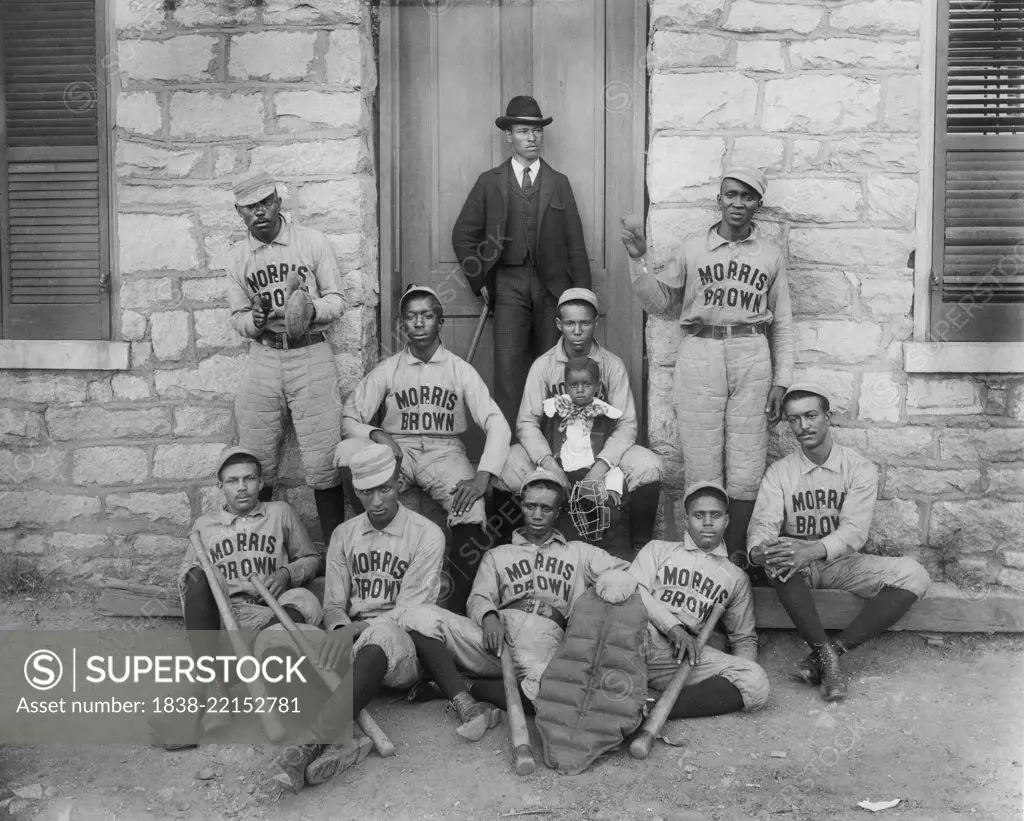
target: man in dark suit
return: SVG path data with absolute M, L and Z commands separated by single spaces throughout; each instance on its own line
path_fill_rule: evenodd
M 555 324 L 557 299 L 569 287 L 591 288 L 591 275 L 580 216 L 568 178 L 540 159 L 545 127 L 553 120 L 543 116 L 535 98 L 519 95 L 510 101 L 505 114 L 494 121 L 512 148 L 512 158 L 479 176 L 453 227 L 452 240 L 457 259 L 471 287 L 493 310 L 495 331 L 494 394 L 501 411 L 513 429 L 529 368 L 534 359 L 557 343 L 560 335 Z

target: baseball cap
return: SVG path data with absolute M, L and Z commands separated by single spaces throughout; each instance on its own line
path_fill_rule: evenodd
M 737 180 L 746 184 L 758 192 L 759 195 L 763 197 L 767 188 L 767 182 L 763 173 L 755 167 L 749 167 L 736 166 L 727 169 L 723 175 L 723 179 L 729 178 Z
M 397 465 L 395 457 L 390 447 L 365 439 L 347 439 L 339 445 L 337 452 L 337 462 L 351 470 L 353 487 L 358 490 L 367 490 L 383 484 L 393 476 Z
M 798 382 L 788 388 L 783 398 L 784 403 L 793 393 L 810 393 L 822 397 L 831 405 L 831 399 L 828 393 L 823 387 L 816 383 L 808 381 Z
M 266 172 L 259 172 L 243 180 L 234 187 L 235 203 L 240 206 L 248 206 L 259 202 L 276 192 L 276 184 L 274 178 Z
M 704 481 L 695 483 L 688 488 L 683 499 L 684 508 L 693 496 L 702 491 L 709 490 L 718 494 L 728 505 L 729 501 L 728 495 L 720 481 L 716 480 L 712 481 Z
M 543 468 L 539 467 L 529 473 L 524 479 L 520 488 L 520 496 L 524 493 L 529 485 L 539 482 L 549 482 L 562 487 L 566 492 L 568 490 L 560 479 L 552 472 Z
M 231 446 L 224 449 L 221 453 L 216 464 L 215 475 L 219 476 L 227 461 L 233 457 L 243 455 L 250 457 L 259 464 L 259 458 L 249 449 L 239 446 Z
M 585 302 L 593 307 L 595 311 L 599 311 L 599 307 L 597 295 L 590 289 L 575 287 L 565 290 L 558 300 L 557 307 L 561 307 L 564 303 L 579 301 Z
M 435 290 L 429 286 L 425 285 L 410 284 L 400 298 L 399 309 L 401 310 L 408 299 L 417 295 L 421 296 L 425 295 L 433 297 L 441 305 L 440 298 Z

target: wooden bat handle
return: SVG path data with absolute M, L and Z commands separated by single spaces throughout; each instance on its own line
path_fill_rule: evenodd
M 489 306 L 485 303 L 481 310 L 472 340 L 465 360 L 471 364 L 475 356 L 487 318 L 489 310 Z
M 214 566 L 198 533 L 194 531 L 190 536 L 190 541 L 207 578 L 209 586 L 213 595 L 236 657 L 244 657 L 253 655 L 238 631 L 238 625 L 233 613 L 230 602 L 222 586 L 222 576 Z M 286 730 L 277 714 L 265 712 L 258 714 L 268 739 L 275 744 L 285 738 Z M 250 694 L 256 699 L 268 700 L 268 694 L 262 681 L 256 679 L 245 684 Z
M 294 648 L 305 655 L 325 685 L 333 692 L 342 684 L 341 678 L 336 672 L 319 667 L 315 662 L 319 654 L 304 633 L 256 574 L 252 574 L 248 579 L 283 626 Z M 357 723 L 366 735 L 371 739 L 378 754 L 382 757 L 389 757 L 395 755 L 395 747 L 388 737 L 365 709 L 356 716 Z
M 655 739 L 663 727 L 674 705 L 693 670 L 693 666 L 688 661 L 682 663 L 674 674 L 668 686 L 659 698 L 648 717 L 630 745 L 630 755 L 637 759 L 646 759 L 649 755 Z M 697 647 L 703 649 L 725 609 L 724 605 L 716 604 L 707 620 L 702 627 L 697 638 Z
M 502 650 L 501 659 L 503 681 L 505 692 L 516 771 L 518 775 L 527 775 L 535 772 L 535 763 L 521 699 L 510 648 L 506 645 Z

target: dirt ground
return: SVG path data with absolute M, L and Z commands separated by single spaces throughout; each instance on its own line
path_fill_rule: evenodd
M 878 818 L 896 821 L 1019 821 L 1022 816 L 1024 637 L 947 635 L 942 639 L 892 633 L 848 657 L 852 692 L 847 702 L 825 706 L 816 691 L 786 679 L 788 668 L 806 652 L 791 633 L 769 632 L 762 637 L 762 659 L 774 687 L 768 707 L 761 713 L 672 723 L 667 732 L 680 747 L 658 742 L 648 762 L 633 761 L 624 748 L 599 761 L 581 776 L 564 777 L 540 764 L 540 741 L 534 737 L 539 766 L 536 774 L 519 778 L 512 770 L 506 724 L 475 745 L 460 741 L 441 701 L 419 706 L 381 697 L 370 709 L 398 748 L 393 759 L 370 758 L 333 781 L 291 797 L 267 785 L 272 747 L 218 746 L 173 753 L 146 747 L 9 747 L 0 749 L 0 800 L 17 791 L 0 817 L 40 821 L 205 821 L 342 819 L 410 821 L 514 818 L 577 821 L 744 819 L 806 821 Z M 0 601 L 0 628 L 102 628 L 118 621 L 93 615 L 89 595 L 67 593 Z M 899 806 L 873 814 L 856 803 L 898 799 Z

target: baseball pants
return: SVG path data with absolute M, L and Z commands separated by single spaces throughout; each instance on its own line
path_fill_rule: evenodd
M 744 712 L 754 712 L 765 705 L 769 692 L 769 681 L 763 668 L 755 662 L 722 652 L 706 645 L 701 651 L 699 660 L 686 684 L 690 687 L 715 676 L 721 676 L 737 688 L 743 698 Z M 644 654 L 648 668 L 648 682 L 651 689 L 665 691 L 679 667 L 670 641 L 652 625 L 648 625 L 648 629 L 644 644 Z
M 513 432 L 529 369 L 535 359 L 555 345 L 560 338 L 556 325 L 557 299 L 540 279 L 534 266 L 528 263 L 520 266 L 495 266 L 495 292 L 493 296 L 494 342 L 494 398 Z
M 454 516 L 450 509 L 451 497 L 456 484 L 463 479 L 474 479 L 476 472 L 467 455 L 461 439 L 455 436 L 393 436 L 402 451 L 401 478 L 402 491 L 409 486 L 417 486 L 427 492 L 448 514 L 448 526 L 464 524 L 484 524 L 486 520 L 485 503 L 483 498 L 479 499 L 462 516 Z
M 764 411 L 772 380 L 772 367 L 768 341 L 764 335 L 757 334 L 720 340 L 687 335 L 679 345 L 674 376 L 675 406 L 684 465 L 685 487 L 701 481 L 723 480 L 729 499 L 754 501 L 765 469 L 768 441 L 767 417 Z
M 631 490 L 662 480 L 664 472 L 662 458 L 645 447 L 634 445 L 626 450 L 618 465 L 624 475 L 626 488 Z M 524 479 L 536 466 L 523 447 L 519 444 L 515 444 L 511 448 L 500 477 L 496 480 L 495 485 L 498 489 L 518 494 Z
M 488 652 L 484 646 L 482 628 L 466 617 L 457 615 L 433 605 L 424 605 L 406 611 L 401 618 L 402 625 L 408 630 L 413 630 L 426 637 L 442 641 L 451 653 L 459 670 L 486 678 L 498 678 L 502 676 L 500 659 Z M 536 699 L 541 678 L 564 637 L 564 631 L 552 620 L 542 616 L 509 609 L 500 613 L 509 643 L 505 651 L 511 651 L 517 678 L 520 682 L 522 691 L 531 701 Z
M 278 453 L 283 433 L 285 416 L 289 411 L 297 437 L 307 484 L 316 491 L 338 486 L 342 481 L 333 463 L 334 451 L 340 440 L 341 398 L 338 394 L 338 373 L 332 350 L 326 342 L 315 343 L 299 349 L 277 350 L 252 341 L 235 401 L 235 415 L 239 431 L 239 445 L 250 450 L 261 460 L 264 484 L 273 485 L 277 481 Z
M 234 596 L 229 600 L 240 630 L 261 630 L 276 618 L 270 608 L 260 603 L 255 596 L 251 597 L 243 594 Z M 316 625 L 320 623 L 323 614 L 321 602 L 314 593 L 303 587 L 295 587 L 287 590 L 276 598 L 282 607 L 292 606 L 300 613 L 307 624 Z M 186 589 L 185 583 L 186 577 L 192 571 L 200 575 L 204 573 L 200 565 L 189 565 L 181 567 L 178 580 L 179 594 L 184 609 Z
M 858 553 L 843 555 L 829 562 L 816 561 L 808 565 L 806 575 L 809 586 L 814 589 L 833 589 L 844 590 L 866 599 L 874 598 L 885 586 L 911 592 L 919 598 L 924 596 L 931 584 L 930 575 L 916 560 L 908 557 L 889 557 Z

